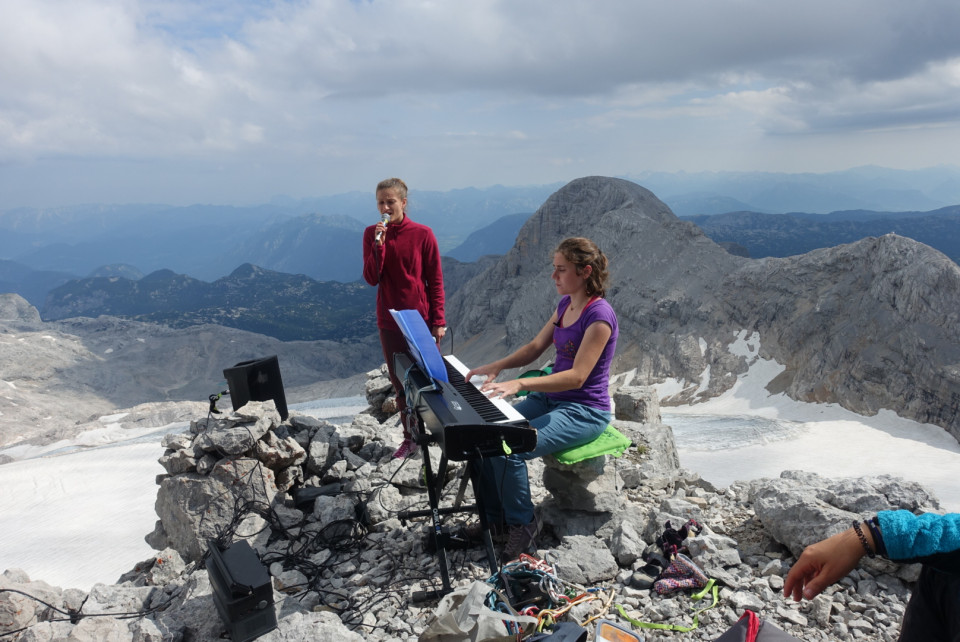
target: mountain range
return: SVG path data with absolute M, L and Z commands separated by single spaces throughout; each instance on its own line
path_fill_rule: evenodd
M 802 401 L 833 403 L 866 415 L 885 408 L 917 421 L 937 424 L 959 437 L 960 374 L 955 365 L 960 362 L 960 268 L 940 251 L 891 233 L 793 257 L 752 259 L 728 253 L 689 221 L 680 220 L 650 191 L 628 181 L 603 177 L 576 179 L 553 194 L 525 224 L 509 252 L 450 296 L 447 319 L 453 319 L 466 340 L 460 349 L 466 363 L 488 361 L 490 355 L 506 354 L 532 338 L 552 312 L 556 297 L 550 282 L 552 249 L 565 237 L 580 235 L 593 238 L 610 258 L 612 281 L 607 297 L 620 317 L 620 341 L 614 371 L 644 386 L 676 378 L 684 389 L 662 403 L 691 403 L 727 390 L 749 366 L 736 347 L 741 339 L 759 346 L 759 353 L 785 367 L 768 388 Z
M 479 363 L 517 347 L 534 335 L 557 303 L 549 276 L 552 250 L 561 239 L 575 234 L 595 238 L 610 258 L 613 281 L 608 297 L 621 319 L 621 336 L 614 373 L 643 385 L 677 379 L 684 389 L 663 403 L 693 403 L 728 389 L 749 365 L 736 348 L 742 340 L 760 346 L 760 354 L 781 364 L 785 370 L 768 387 L 798 400 L 834 403 L 868 415 L 887 408 L 914 420 L 936 424 L 958 436 L 960 337 L 960 274 L 956 263 L 933 248 L 893 233 L 788 257 L 749 258 L 729 253 L 691 222 L 680 219 L 650 191 L 627 180 L 604 177 L 576 179 L 553 193 L 522 226 L 513 244 L 503 256 L 486 256 L 473 264 L 445 259 L 451 348 L 468 363 Z M 200 380 L 212 387 L 220 369 L 258 352 L 224 347 L 238 339 L 217 325 L 192 326 L 181 330 L 158 330 L 156 324 L 128 322 L 102 317 L 98 320 L 68 319 L 46 323 L 22 301 L 6 303 L 14 319 L 29 317 L 31 332 L 63 337 L 61 345 L 93 345 L 97 363 L 90 363 L 88 352 L 70 353 L 88 381 L 114 381 L 136 362 L 116 360 L 117 354 L 147 356 L 137 343 L 155 344 L 149 337 L 162 335 L 167 343 L 150 369 L 138 401 L 196 399 Z M 290 350 L 275 341 L 270 349 L 291 355 L 301 365 L 305 354 L 326 354 L 297 375 L 298 383 L 349 376 L 373 367 L 380 359 L 373 338 L 357 340 L 301 343 Z M 248 265 L 235 280 L 283 278 Z M 164 381 L 182 377 L 189 370 L 191 385 Z M 178 283 L 176 274 L 162 273 L 156 280 Z M 119 344 L 108 334 L 127 327 Z M 168 354 L 185 355 L 164 368 Z M 181 278 L 181 292 L 197 286 Z M 6 364 L 23 356 L 1 354 Z M 109 366 L 110 374 L 89 374 Z M 191 353 L 204 363 L 190 364 Z M 115 398 L 133 399 L 130 391 Z
M 278 198 L 267 204 L 245 207 L 202 205 L 175 207 L 159 204 L 93 205 L 53 208 L 21 208 L 0 210 L 0 291 L 17 292 L 42 309 L 47 291 L 72 279 L 106 275 L 103 270 L 120 270 L 128 277 L 166 270 L 210 282 L 230 274 L 238 266 L 248 262 L 268 270 L 304 275 L 316 280 L 348 282 L 360 279 L 359 239 L 362 228 L 377 219 L 372 191 L 347 193 L 308 199 Z M 815 214 L 855 210 L 882 212 L 929 212 L 960 203 L 960 168 L 944 167 L 910 171 L 867 167 L 823 174 L 783 174 L 756 172 L 678 173 L 651 172 L 625 177 L 652 190 L 679 216 L 704 216 L 739 211 L 769 214 L 804 212 Z M 467 263 L 484 254 L 502 254 L 509 248 L 520 225 L 560 184 L 538 186 L 471 188 L 446 191 L 410 191 L 410 217 L 433 227 L 443 254 Z
M 834 212 L 822 215 L 805 213 L 765 214 L 754 212 L 731 212 L 723 214 L 681 217 L 695 223 L 713 240 L 719 243 L 734 243 L 744 248 L 752 258 L 760 258 L 769 256 L 782 257 L 801 254 L 814 250 L 857 241 L 864 238 L 892 233 L 911 238 L 941 251 L 955 262 L 960 263 L 960 204 L 927 212 L 883 212 L 856 210 Z
M 374 293 L 355 280 L 362 266 L 357 250 L 364 225 L 350 218 L 311 215 L 283 220 L 231 251 L 223 266 L 253 255 L 273 269 L 243 264 L 243 287 L 238 287 L 238 271 L 209 283 L 164 268 L 151 273 L 143 283 L 135 283 L 145 276 L 130 264 L 102 265 L 85 278 L 73 279 L 69 273 L 33 270 L 12 261 L 0 261 L 0 291 L 16 292 L 38 307 L 44 319 L 59 319 L 74 315 L 96 316 L 106 314 L 162 322 L 177 327 L 200 323 L 216 323 L 267 334 L 284 340 L 345 339 L 373 329 L 369 308 Z M 960 261 L 960 205 L 927 212 L 840 211 L 827 214 L 738 212 L 680 217 L 695 223 L 705 234 L 730 252 L 755 258 L 790 256 L 888 233 L 909 237 L 939 250 L 956 262 Z M 476 231 L 444 257 L 446 272 L 461 269 L 453 266 L 472 263 L 485 256 L 506 254 L 530 214 L 519 213 L 505 216 Z M 317 255 L 331 259 L 324 262 L 329 279 L 316 279 L 305 274 L 316 266 Z M 339 310 L 327 319 L 322 316 L 325 306 Z M 356 314 L 353 325 L 343 323 L 350 311 Z
M 469 364 L 488 360 L 528 341 L 550 315 L 557 298 L 550 279 L 552 251 L 561 239 L 579 234 L 595 239 L 610 259 L 612 282 L 607 295 L 619 317 L 621 333 L 614 368 L 616 385 L 650 384 L 675 378 L 679 392 L 661 399 L 663 405 L 704 400 L 765 369 L 747 369 L 761 359 L 781 363 L 781 373 L 764 383 L 767 390 L 805 401 L 840 405 L 868 415 L 887 409 L 960 435 L 957 410 L 960 405 L 960 268 L 942 252 L 899 234 L 885 233 L 793 256 L 753 258 L 728 252 L 691 221 L 679 218 L 653 192 L 629 180 L 586 176 L 557 189 L 526 219 L 502 257 L 486 254 L 471 263 L 447 257 L 448 315 L 458 354 Z M 780 478 L 740 482 L 719 490 L 689 472 L 650 475 L 651 463 L 677 459 L 670 427 L 629 421 L 641 434 L 660 435 L 606 469 L 608 483 L 596 484 L 598 471 L 585 464 L 583 488 L 575 488 L 578 510 L 600 495 L 619 499 L 608 523 L 562 511 L 540 543 L 576 585 L 615 589 L 626 613 L 645 621 L 689 623 L 689 595 L 659 596 L 652 601 L 633 586 L 640 555 L 676 517 L 693 515 L 707 528 L 686 541 L 699 565 L 723 584 L 721 607 L 705 615 L 697 631 L 669 635 L 715 639 L 745 610 L 766 611 L 764 618 L 800 637 L 892 639 L 917 570 L 873 559 L 802 610 L 776 598 L 784 574 L 803 546 L 863 513 L 892 508 L 935 511 L 937 503 L 918 485 L 883 477 L 831 480 L 801 471 L 785 471 Z M 220 369 L 242 360 L 278 353 L 290 401 L 303 394 L 316 399 L 317 382 L 353 379 L 348 389 L 384 390 L 378 342 L 368 336 L 349 341 L 284 341 L 220 325 L 192 325 L 180 328 L 104 315 L 48 321 L 18 294 L 0 294 L 0 445 L 37 439 L 47 443 L 82 433 L 91 445 L 107 422 L 152 426 L 194 420 L 190 434 L 164 436 L 165 459 L 189 458 L 197 431 L 210 436 L 206 394 L 220 390 Z M 366 638 L 415 637 L 431 619 L 429 611 L 413 606 L 405 589 L 427 587 L 436 557 L 421 544 L 423 529 L 396 520 L 400 500 L 423 498 L 420 468 L 403 466 L 375 436 L 400 433 L 359 414 L 348 428 L 302 418 L 310 462 L 322 460 L 312 486 L 331 480 L 353 484 L 329 504 L 357 516 L 359 497 L 379 516 L 364 549 L 323 543 L 323 524 L 344 523 L 317 509 L 318 529 L 289 527 L 296 512 L 278 504 L 255 534 L 279 551 L 291 548 L 274 534 L 306 534 L 327 550 L 307 561 L 319 585 L 275 562 L 276 585 L 325 592 L 321 598 L 278 592 L 288 606 L 278 607 L 282 639 L 361 639 L 344 625 L 370 615 Z M 206 641 L 222 637 L 206 570 L 189 567 L 170 548 L 134 567 L 113 586 L 100 584 L 91 591 L 63 590 L 15 568 L 4 572 L 12 589 L 7 611 L 39 636 L 55 631 L 93 638 L 159 638 L 162 631 Z M 96 278 L 128 288 L 129 296 L 148 309 L 153 297 L 188 293 L 205 304 L 225 295 L 172 270 L 153 271 L 140 279 L 135 266 L 115 264 Z M 195 492 L 199 472 L 158 476 L 157 483 L 182 486 L 188 514 L 201 522 L 233 514 L 210 506 L 215 499 L 239 506 L 230 493 Z M 223 289 L 269 283 L 282 290 L 297 281 L 291 276 L 244 264 L 224 280 Z M 59 618 L 29 600 L 62 608 L 81 603 L 121 617 Z M 239 465 L 221 460 L 210 475 L 218 485 L 243 479 Z M 532 487 L 540 503 L 547 476 L 535 467 Z M 287 428 L 271 444 L 299 443 Z M 42 537 L 42 526 L 29 522 L 26 537 Z M 317 574 L 317 559 L 333 570 Z M 78 290 L 77 296 L 95 298 L 94 290 Z M 111 475 L 108 463 L 93 474 Z M 257 485 L 241 484 L 238 497 Z M 61 521 L 80 517 L 66 510 Z
M 292 403 L 330 397 L 353 395 L 363 386 L 364 372 L 377 368 L 383 358 L 379 342 L 374 336 L 350 341 L 281 341 L 265 335 L 217 325 L 201 325 L 179 328 L 103 315 L 97 318 L 77 317 L 60 321 L 42 321 L 37 310 L 18 295 L 0 293 L 0 447 L 18 441 L 49 443 L 85 432 L 104 428 L 99 418 L 123 410 L 125 427 L 160 426 L 206 412 L 209 397 L 228 389 L 223 370 L 246 361 L 277 354 L 287 399 Z
M 164 268 L 209 282 L 228 274 L 245 262 L 272 270 L 304 274 L 318 280 L 354 281 L 361 278 L 360 239 L 363 228 L 379 219 L 372 190 L 299 201 L 281 200 L 257 207 L 128 205 L 77 206 L 51 209 L 25 208 L 0 211 L 0 259 L 34 270 L 68 274 L 76 278 L 86 277 L 104 265 L 129 265 L 145 275 Z M 532 213 L 557 186 L 474 189 L 411 193 L 408 208 L 412 219 L 431 225 L 444 252 L 461 244 L 472 232 L 505 215 L 517 212 Z M 0 282 L 9 278 L 0 271 Z
M 283 341 L 300 340 L 353 340 L 376 332 L 375 289 L 362 282 L 317 281 L 302 275 L 270 271 L 245 263 L 225 277 L 209 283 L 167 270 L 160 270 L 136 280 L 114 276 L 72 280 L 52 290 L 43 309 L 44 319 L 51 320 L 106 315 L 162 324 L 174 328 L 211 324 L 237 328 L 270 336 Z

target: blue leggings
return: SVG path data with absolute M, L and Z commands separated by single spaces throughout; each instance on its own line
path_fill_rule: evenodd
M 611 413 L 578 403 L 552 400 L 542 393 L 531 393 L 515 407 L 538 431 L 536 448 L 530 452 L 486 459 L 481 464 L 481 486 L 488 520 L 492 523 L 505 523 L 509 525 L 526 525 L 534 520 L 534 508 L 531 498 L 526 460 L 532 459 L 590 442 L 603 433 L 611 419 Z

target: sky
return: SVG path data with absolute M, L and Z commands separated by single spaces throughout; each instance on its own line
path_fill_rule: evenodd
M 164 472 L 157 460 L 163 453 L 162 434 L 188 431 L 187 423 L 135 429 L 119 428 L 123 413 L 101 417 L 102 427 L 45 447 L 13 446 L 1 452 L 17 460 L 0 466 L 0 572 L 20 567 L 32 578 L 65 588 L 90 589 L 96 582 L 114 584 L 120 576 L 155 553 L 142 538 L 153 530 L 155 521 L 156 476 Z M 757 358 L 729 391 L 703 404 L 660 409 L 664 422 L 673 428 L 681 465 L 721 488 L 735 481 L 778 477 L 783 470 L 803 470 L 834 478 L 889 474 L 921 484 L 940 500 L 940 512 L 960 512 L 960 445 L 940 427 L 905 420 L 886 410 L 872 417 L 859 416 L 834 404 L 810 404 L 767 393 L 764 385 L 784 369 L 780 364 Z M 368 407 L 363 396 L 290 405 L 292 411 L 337 422 Z M 682 388 L 679 382 L 669 381 L 657 387 L 664 397 Z
M 369 0 L 0 0 L 0 210 L 23 206 L 49 207 L 85 203 L 258 204 L 280 195 L 299 198 L 370 189 L 382 178 L 401 175 L 413 189 L 446 190 L 474 186 L 551 184 L 589 175 L 623 176 L 648 171 L 728 171 L 827 172 L 865 165 L 915 169 L 955 163 L 960 132 L 960 4 L 953 0 L 867 0 L 787 2 L 780 0 Z

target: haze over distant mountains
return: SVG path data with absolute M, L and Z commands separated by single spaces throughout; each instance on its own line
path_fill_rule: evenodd
M 115 280 L 71 285 L 46 307 L 49 292 L 75 279 L 114 277 L 135 281 L 150 273 L 154 294 L 174 311 L 198 304 L 189 297 L 179 301 L 169 296 L 187 276 L 212 288 L 244 264 L 287 275 L 294 282 L 299 274 L 316 281 L 352 282 L 360 279 L 361 259 L 358 249 L 363 228 L 375 218 L 372 194 L 357 192 L 299 201 L 279 197 L 270 204 L 247 208 L 199 205 L 175 208 L 158 205 L 92 205 L 41 210 L 30 208 L 0 211 L 0 292 L 18 292 L 42 311 L 45 318 L 59 318 L 72 307 L 77 314 L 117 313 L 134 318 L 158 312 L 114 303 L 97 312 L 90 297 L 65 304 L 61 296 L 93 289 L 107 298 L 125 295 L 135 287 Z M 891 231 L 926 243 L 955 259 L 960 255 L 960 223 L 950 207 L 930 212 L 919 208 L 960 203 L 960 168 L 938 168 L 909 172 L 867 167 L 829 174 L 713 173 L 690 174 L 646 173 L 636 179 L 662 197 L 677 215 L 695 220 L 709 236 L 732 251 L 756 257 L 790 255 Z M 498 255 L 509 250 L 521 225 L 558 186 L 472 188 L 447 192 L 410 192 L 410 217 L 433 226 L 452 271 L 487 254 Z M 232 320 L 233 326 L 261 331 L 286 338 L 316 338 L 317 334 L 275 332 L 272 328 L 284 323 L 257 325 L 257 305 L 248 301 L 251 313 Z M 224 315 L 192 312 L 193 322 L 213 321 Z M 806 214 L 776 215 L 768 212 L 796 212 L 805 207 Z M 848 205 L 867 209 L 835 211 Z M 897 206 L 912 210 L 896 214 Z
M 692 223 L 678 218 L 651 191 L 623 179 L 591 177 L 575 180 L 553 193 L 523 225 L 512 247 L 503 255 L 469 263 L 445 260 L 451 347 L 443 347 L 473 364 L 515 348 L 535 334 L 557 303 L 549 277 L 552 249 L 566 236 L 583 235 L 596 239 L 610 258 L 613 281 L 608 297 L 620 317 L 621 338 L 613 371 L 635 383 L 647 385 L 675 378 L 685 389 L 663 403 L 684 403 L 710 397 L 729 388 L 749 365 L 735 346 L 744 341 L 758 347 L 760 357 L 774 359 L 786 369 L 766 386 L 773 392 L 784 392 L 797 400 L 833 403 L 869 415 L 885 407 L 914 420 L 937 424 L 959 437 L 960 361 L 960 267 L 938 250 L 893 233 L 789 257 L 753 259 L 728 253 Z M 77 319 L 46 323 L 20 299 L 6 294 L 6 332 L 18 339 L 0 342 L 0 358 L 5 363 L 21 363 L 25 341 L 32 342 L 31 356 L 49 353 L 46 336 L 69 350 L 70 367 L 49 365 L 50 378 L 39 384 L 31 373 L 8 381 L 21 391 L 54 384 L 69 398 L 74 385 L 53 383 L 57 371 L 83 373 L 83 391 L 88 396 L 103 382 L 110 382 L 113 398 L 131 400 L 195 399 L 205 380 L 208 390 L 222 368 L 251 355 L 248 347 L 237 343 L 242 336 L 264 338 L 208 324 L 179 330 L 103 317 L 95 321 Z M 372 336 L 361 341 L 269 343 L 271 351 L 280 352 L 295 363 L 297 382 L 347 377 L 373 367 L 380 359 Z M 250 266 L 237 277 L 277 278 Z M 149 386 L 119 385 L 138 378 Z M 17 408 L 31 407 L 27 397 L 18 400 Z M 179 354 L 168 366 L 161 355 Z M 148 353 L 158 357 L 137 365 Z
M 881 212 L 857 210 L 833 212 L 829 214 L 764 214 L 753 212 L 732 212 L 724 214 L 691 216 L 681 217 L 693 222 L 717 243 L 737 245 L 744 249 L 747 255 L 756 258 L 793 256 L 814 250 L 852 242 L 868 237 L 893 233 L 913 239 L 939 250 L 960 264 L 960 204 L 928 212 Z
M 864 166 L 847 170 L 820 174 L 803 173 L 791 174 L 764 172 L 704 172 L 691 174 L 683 173 L 646 172 L 623 176 L 654 191 L 679 216 L 745 211 L 769 213 L 807 212 L 820 214 L 841 210 L 908 211 L 926 211 L 960 203 L 959 167 L 945 166 L 916 170 L 894 170 L 873 166 Z
M 370 193 L 356 192 L 302 200 L 278 198 L 271 203 L 253 207 L 134 205 L 82 205 L 58 208 L 0 208 L 0 260 L 10 260 L 34 270 L 61 272 L 84 278 L 103 265 L 128 264 L 144 275 L 162 268 L 208 281 L 225 276 L 245 262 L 270 270 L 304 274 L 319 280 L 353 281 L 359 278 L 359 254 L 342 235 L 377 221 L 372 187 Z M 960 167 L 906 171 L 867 167 L 825 174 L 721 173 L 646 173 L 626 178 L 653 190 L 678 216 L 707 215 L 734 211 L 824 213 L 841 210 L 928 211 L 960 203 Z M 443 253 L 464 260 L 456 251 L 471 234 L 508 215 L 532 214 L 560 184 L 542 186 L 471 188 L 441 192 L 411 190 L 409 208 L 411 217 L 434 228 Z
M 292 202 L 283 198 L 272 204 L 246 208 L 199 205 L 177 208 L 154 205 L 98 205 L 48 209 L 24 208 L 0 211 L 0 258 L 36 270 L 69 273 L 75 278 L 88 276 L 103 265 L 130 265 L 143 275 L 162 269 L 208 281 L 230 274 L 237 266 L 248 262 L 270 270 L 304 274 L 319 280 L 355 281 L 361 278 L 360 235 L 364 227 L 379 220 L 372 191 Z M 504 215 L 519 212 L 532 213 L 557 186 L 473 189 L 444 192 L 411 192 L 409 210 L 411 218 L 432 226 L 443 250 L 458 246 L 471 232 Z

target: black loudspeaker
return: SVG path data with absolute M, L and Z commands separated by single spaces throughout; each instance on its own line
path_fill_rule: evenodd
M 288 413 L 277 355 L 265 358 L 241 362 L 230 368 L 224 369 L 223 374 L 228 384 L 232 405 L 235 411 L 250 401 L 262 401 L 273 400 L 283 422 L 287 419 Z
M 248 642 L 276 628 L 277 622 L 274 606 L 272 584 L 269 574 L 247 541 L 241 540 L 223 550 L 211 539 L 208 543 L 208 553 L 206 564 L 215 606 L 233 642 Z

